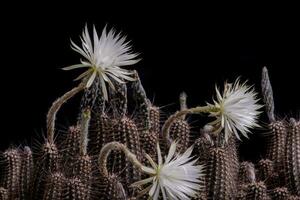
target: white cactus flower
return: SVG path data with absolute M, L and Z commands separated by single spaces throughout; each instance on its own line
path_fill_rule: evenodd
M 203 175 L 203 166 L 199 165 L 195 165 L 197 160 L 197 159 L 192 160 L 191 154 L 193 149 L 192 147 L 182 154 L 176 154 L 176 144 L 177 143 L 173 142 L 170 147 L 167 157 L 163 160 L 160 148 L 157 144 L 158 164 L 155 163 L 150 156 L 147 155 L 147 158 L 151 164 L 152 167 L 142 167 L 142 170 L 146 173 L 150 175 L 150 177 L 143 180 L 137 182 L 132 185 L 135 186 L 150 185 L 143 190 L 143 194 L 144 193 L 148 192 L 149 196 L 154 200 L 158 200 L 161 193 L 164 200 L 187 200 L 191 198 L 196 196 L 197 192 L 201 189 L 200 183 L 200 179 Z
M 214 104 L 207 104 L 217 108 L 219 108 L 215 111 L 210 112 L 210 116 L 216 117 L 216 121 L 209 123 L 217 128 L 216 133 L 220 133 L 223 129 L 225 136 L 225 141 L 227 142 L 230 136 L 233 134 L 240 140 L 239 131 L 243 136 L 248 137 L 247 133 L 250 132 L 250 128 L 260 127 L 257 122 L 258 116 L 260 113 L 259 109 L 263 106 L 258 104 L 259 99 L 256 98 L 257 94 L 252 87 L 247 86 L 246 83 L 240 84 L 239 79 L 233 84 L 225 83 L 223 94 L 222 96 L 218 88 L 216 88 L 217 100 L 214 100 Z
M 103 29 L 101 37 L 99 39 L 95 27 L 93 27 L 93 39 L 91 39 L 88 30 L 87 25 L 83 32 L 81 40 L 82 42 L 82 47 L 80 47 L 71 41 L 71 48 L 80 54 L 84 57 L 80 64 L 76 64 L 62 69 L 66 70 L 70 70 L 80 68 L 86 68 L 88 69 L 74 80 L 77 80 L 85 78 L 87 81 L 86 87 L 89 88 L 92 84 L 97 76 L 99 77 L 103 95 L 106 100 L 108 99 L 108 94 L 106 84 L 107 84 L 113 89 L 115 89 L 112 79 L 119 83 L 124 83 L 125 80 L 132 81 L 135 79 L 130 76 L 134 73 L 133 72 L 119 67 L 124 66 L 132 65 L 138 62 L 141 59 L 136 59 L 138 54 L 131 52 L 131 46 L 127 40 L 126 42 L 126 36 L 121 36 L 120 32 L 117 35 L 112 28 L 107 34 L 106 27 Z

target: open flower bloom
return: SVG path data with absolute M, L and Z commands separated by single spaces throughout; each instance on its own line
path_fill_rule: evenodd
M 262 106 L 258 104 L 257 93 L 255 93 L 253 88 L 246 85 L 246 83 L 240 84 L 239 79 L 233 84 L 225 83 L 223 94 L 222 96 L 220 92 L 216 87 L 217 100 L 214 100 L 214 104 L 207 104 L 215 107 L 218 109 L 216 111 L 210 112 L 210 116 L 216 117 L 216 121 L 209 123 L 217 128 L 216 133 L 220 133 L 224 129 L 225 138 L 226 143 L 230 137 L 233 133 L 240 141 L 239 131 L 243 136 L 248 137 L 246 133 L 250 132 L 249 128 L 259 127 L 257 120 L 260 111 L 258 111 Z
M 87 68 L 87 70 L 79 76 L 76 80 L 82 79 L 86 79 L 87 83 L 86 87 L 89 88 L 92 84 L 97 76 L 99 77 L 103 95 L 106 100 L 108 99 L 108 95 L 107 90 L 106 83 L 113 89 L 115 88 L 112 80 L 119 83 L 124 83 L 124 80 L 132 81 L 134 80 L 131 76 L 134 72 L 119 67 L 124 66 L 132 65 L 138 62 L 140 59 L 135 58 L 139 55 L 131 52 L 131 47 L 125 36 L 121 36 L 119 32 L 117 35 L 112 28 L 107 34 L 106 27 L 103 29 L 101 37 L 99 39 L 94 26 L 93 31 L 93 39 L 91 39 L 88 30 L 87 25 L 83 32 L 81 40 L 82 42 L 82 47 L 77 46 L 74 42 L 71 41 L 71 48 L 80 54 L 85 58 L 78 64 L 63 68 L 65 70 L 70 70 L 80 68 Z
M 134 183 L 133 186 L 141 186 L 147 184 L 151 184 L 142 191 L 142 193 L 148 192 L 149 196 L 154 200 L 158 199 L 161 192 L 164 200 L 187 200 L 191 197 L 195 197 L 197 193 L 201 188 L 199 179 L 203 176 L 203 167 L 200 165 L 195 165 L 197 159 L 192 160 L 191 154 L 193 150 L 191 146 L 187 151 L 182 154 L 176 154 L 176 144 L 177 143 L 173 142 L 170 147 L 167 157 L 163 160 L 160 148 L 157 144 L 158 164 L 153 161 L 151 157 L 147 155 L 147 158 L 151 164 L 152 167 L 142 167 L 142 170 L 151 176 L 148 178 Z

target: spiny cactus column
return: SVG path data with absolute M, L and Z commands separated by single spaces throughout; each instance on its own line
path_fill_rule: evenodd
M 209 155 L 208 162 L 206 168 L 206 182 L 205 180 L 206 185 L 207 195 L 208 199 L 230 199 L 234 198 L 236 194 L 233 190 L 233 188 L 237 186 L 236 185 L 232 185 L 232 181 L 233 177 L 232 173 L 231 164 L 232 163 L 228 154 L 224 148 L 217 147 L 210 150 Z
M 116 175 L 112 174 L 108 176 L 100 176 L 99 180 L 98 181 L 97 180 L 94 188 L 97 192 L 97 198 L 100 200 L 105 200 L 109 199 L 114 200 L 123 200 L 127 198 L 127 196 L 122 184 L 121 185 L 120 179 Z
M 279 185 L 278 182 L 278 175 L 275 171 L 274 168 L 273 161 L 272 161 L 268 159 L 263 159 L 259 161 L 257 165 L 258 173 L 257 172 L 258 178 L 258 179 L 265 182 L 268 187 L 268 189 L 270 189 L 274 188 Z
M 91 123 L 89 132 L 91 140 L 90 138 L 89 146 L 91 150 L 92 155 L 97 155 L 101 149 L 107 142 L 111 140 L 112 123 L 110 117 L 109 118 L 105 112 L 98 112 L 91 115 L 95 117 L 91 117 Z
M 246 184 L 242 184 L 239 190 L 238 200 L 246 200 L 250 199 L 261 200 L 269 200 L 269 198 L 267 194 L 267 189 L 264 183 L 265 182 L 256 182 L 255 170 L 253 166 L 253 165 L 246 163 L 242 164 L 246 167 L 247 167 L 247 173 L 243 174 L 249 177 L 246 178 Z
M 150 129 L 150 131 L 151 131 L 157 134 L 158 135 L 159 135 L 160 129 L 160 111 L 159 107 L 155 106 L 151 104 L 149 110 Z
M 34 169 L 33 157 L 31 149 L 27 146 L 26 145 L 21 153 L 21 157 L 22 161 L 21 165 L 20 184 L 20 196 L 22 200 L 24 200 L 29 199 L 30 195 L 30 187 L 33 176 L 33 167 Z
M 31 187 L 31 198 L 34 199 L 39 200 L 43 198 L 43 195 L 45 187 L 46 182 L 45 182 L 48 175 L 57 171 L 59 167 L 59 153 L 57 148 L 55 144 L 53 143 L 47 142 L 42 146 L 42 150 L 35 163 L 36 163 L 34 171 L 35 171 L 34 175 L 33 184 Z
M 254 164 L 250 162 L 246 161 L 245 161 L 240 164 L 239 173 L 239 183 L 243 184 L 247 184 L 251 183 L 255 176 Z
M 64 199 L 71 200 L 88 200 L 89 198 L 89 188 L 87 188 L 85 184 L 83 184 L 79 178 L 69 178 L 71 179 L 67 179 L 67 188 L 66 195 Z
M 136 106 L 136 124 L 138 129 L 140 133 L 140 142 L 141 148 L 145 153 L 149 154 L 152 158 L 156 159 L 156 145 L 158 141 L 159 129 L 159 109 L 151 104 L 149 99 L 147 97 L 146 93 L 139 77 L 136 71 L 135 72 L 135 77 L 136 81 L 132 82 L 133 96 Z
M 260 200 L 269 200 L 269 198 L 267 194 L 267 190 L 265 184 L 262 182 L 253 182 L 247 186 L 246 192 L 246 196 L 245 200 L 251 199 Z
M 4 186 L 7 190 L 8 195 L 8 199 L 16 199 L 20 198 L 20 184 L 21 166 L 21 162 L 22 164 L 20 153 L 18 149 L 8 149 L 3 153 L 3 157 L 4 173 L 3 182 Z M 3 193 L 5 193 L 4 191 L 3 189 Z
M 112 141 L 117 141 L 123 144 L 133 153 L 140 159 L 141 157 L 141 151 L 139 135 L 137 128 L 135 124 L 132 120 L 127 117 L 123 117 L 117 121 L 113 128 L 112 135 Z M 132 183 L 139 180 L 141 175 L 139 171 L 130 163 L 122 152 L 114 151 L 109 159 L 108 165 L 109 171 L 119 175 L 124 186 L 128 186 Z
M 170 128 L 170 138 L 171 138 L 178 141 L 178 150 L 176 151 L 183 152 L 189 147 L 190 129 L 189 123 L 186 121 L 185 116 L 184 114 L 180 119 L 175 120 L 172 124 Z M 186 95 L 184 92 L 180 94 L 180 99 L 179 97 L 180 103 L 180 110 L 184 110 L 187 109 L 186 100 Z
M 271 199 L 272 198 L 274 200 L 285 200 L 289 199 L 290 195 L 286 187 L 279 187 L 274 189 L 270 192 Z
M 287 141 L 285 151 L 285 169 L 287 185 L 289 189 L 293 194 L 300 195 L 300 121 L 296 121 L 295 119 L 291 119 L 290 122 L 290 130 L 287 137 Z
M 268 116 L 270 122 L 269 126 L 270 132 L 267 136 L 268 136 L 267 154 L 266 157 L 273 161 L 274 167 L 275 172 L 278 174 L 279 178 L 276 182 L 278 182 L 278 185 L 284 185 L 284 171 L 283 173 L 284 165 L 284 154 L 286 143 L 287 130 L 284 122 L 275 119 L 274 110 L 275 110 L 272 87 L 270 81 L 267 68 L 264 66 L 262 73 L 262 80 L 261 84 L 262 88 L 263 99 L 265 103 L 266 112 Z
M 50 174 L 47 179 L 47 182 L 45 187 L 45 191 L 43 196 L 43 200 L 63 200 L 64 198 L 64 194 L 65 190 L 66 180 L 63 174 L 58 172 L 55 172 L 57 173 Z
M 0 200 L 8 200 L 8 193 L 7 189 L 6 189 L 2 187 L 0 187 Z

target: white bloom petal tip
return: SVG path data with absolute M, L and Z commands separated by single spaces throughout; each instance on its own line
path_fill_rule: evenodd
M 154 200 L 158 200 L 161 195 L 164 200 L 170 199 L 179 200 L 187 200 L 192 198 L 190 197 L 195 197 L 201 188 L 201 182 L 200 180 L 203 176 L 203 166 L 199 165 L 195 165 L 197 160 L 192 158 L 191 155 L 193 148 L 191 147 L 185 152 L 182 154 L 176 154 L 175 152 L 177 143 L 173 142 L 170 147 L 169 152 L 166 158 L 161 162 L 162 156 L 158 145 L 157 149 L 159 164 L 154 163 L 154 162 L 150 156 L 146 158 L 148 158 L 152 166 L 152 170 L 146 169 L 148 170 L 143 171 L 151 176 L 146 179 L 137 182 L 133 184 L 134 186 L 151 185 L 146 188 L 149 192 L 149 196 Z
M 126 66 L 135 64 L 141 60 L 137 58 L 139 54 L 132 52 L 132 48 L 129 41 L 126 41 L 126 36 L 122 36 L 120 33 L 116 33 L 114 29 L 107 30 L 106 25 L 104 28 L 100 37 L 98 35 L 94 25 L 93 28 L 93 32 L 91 37 L 86 25 L 82 33 L 81 42 L 82 42 L 81 47 L 77 45 L 71 40 L 71 48 L 83 56 L 83 59 L 80 64 L 78 64 L 63 68 L 63 70 L 70 70 L 80 68 L 87 68 L 87 71 L 78 77 L 87 81 L 87 88 L 91 86 L 97 76 L 100 80 L 100 82 L 102 89 L 102 93 L 107 101 L 107 89 L 106 84 L 111 85 L 112 82 L 118 83 L 122 83 L 125 81 L 130 81 L 135 80 L 131 77 L 133 73 L 131 71 L 121 68 L 122 66 Z
M 258 117 L 261 112 L 258 110 L 263 106 L 258 103 L 257 94 L 252 87 L 246 85 L 246 82 L 241 84 L 238 79 L 234 84 L 226 83 L 225 82 L 224 89 L 222 96 L 217 86 L 216 89 L 217 98 L 214 102 L 213 106 L 218 108 L 218 112 L 211 112 L 210 116 L 216 117 L 216 120 L 210 123 L 211 125 L 215 126 L 217 134 L 224 130 L 225 138 L 226 143 L 232 134 L 233 135 L 240 140 L 240 132 L 244 137 L 248 137 L 247 133 L 249 133 L 251 128 L 259 127 L 259 124 L 257 123 Z

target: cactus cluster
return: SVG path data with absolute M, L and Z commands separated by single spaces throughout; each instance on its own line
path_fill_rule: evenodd
M 238 147 L 241 142 L 235 130 L 229 134 L 233 126 L 221 131 L 221 120 L 205 125 L 195 136 L 185 115 L 203 112 L 212 109 L 209 113 L 213 115 L 218 112 L 211 105 L 201 108 L 188 108 L 185 93 L 180 94 L 180 109 L 165 121 L 160 120 L 160 108 L 152 104 L 148 98 L 137 73 L 132 72 L 134 79 L 129 83 L 122 82 L 116 74 L 112 75 L 110 81 L 104 74 L 101 80 L 97 74 L 103 71 L 94 72 L 89 78 L 86 73 L 82 75 L 83 81 L 76 87 L 54 102 L 47 116 L 47 134 L 45 139 L 37 149 L 33 150 L 28 146 L 21 148 L 12 147 L 1 153 L 1 165 L 0 200 L 89 200 L 98 199 L 107 200 L 148 199 L 151 191 L 154 195 L 153 199 L 178 199 L 176 195 L 172 196 L 172 192 L 166 191 L 161 197 L 156 196 L 159 192 L 144 189 L 140 187 L 133 187 L 134 183 L 138 182 L 148 177 L 140 171 L 143 165 L 159 169 L 161 162 L 161 154 L 167 157 L 175 155 L 173 151 L 184 157 L 187 152 L 192 152 L 190 147 L 193 146 L 193 155 L 199 165 L 204 166 L 203 176 L 189 187 L 200 186 L 192 189 L 198 193 L 192 197 L 183 195 L 181 199 L 225 199 L 257 200 L 282 199 L 300 199 L 300 122 L 292 118 L 288 121 L 278 120 L 274 115 L 274 106 L 272 90 L 266 69 L 264 67 L 262 82 L 263 95 L 270 123 L 269 128 L 267 149 L 265 158 L 256 163 L 240 160 Z M 56 114 L 65 102 L 81 91 L 84 93 L 79 107 L 79 113 L 76 123 L 65 131 L 57 131 L 55 125 Z M 114 89 L 102 88 L 105 80 Z M 118 148 L 108 149 L 108 144 L 116 144 Z M 173 145 L 174 141 L 177 145 L 175 150 Z M 167 190 L 161 187 L 162 192 Z M 244 136 L 247 132 L 242 130 Z M 131 73 L 123 71 L 127 75 Z M 181 195 L 188 192 L 184 191 Z

